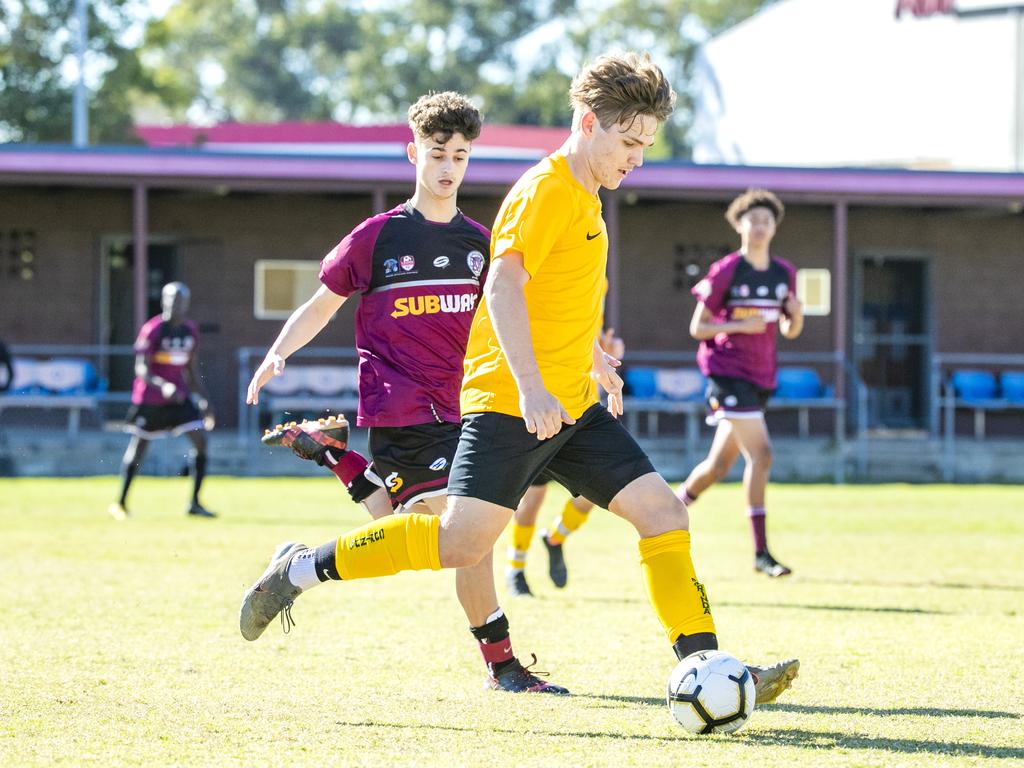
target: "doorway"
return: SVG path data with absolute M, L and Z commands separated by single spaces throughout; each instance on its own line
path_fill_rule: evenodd
M 930 305 L 930 260 L 924 256 L 907 256 L 870 253 L 855 257 L 853 344 L 854 364 L 858 375 L 867 388 L 867 427 L 878 430 L 922 430 L 926 428 L 929 411 L 928 365 L 931 356 L 932 336 Z
M 139 329 L 134 326 L 134 241 L 128 236 L 104 237 L 101 242 L 102 259 L 100 297 L 101 314 L 99 328 L 99 343 L 103 345 L 133 345 Z M 150 239 L 147 251 L 148 268 L 146 283 L 146 319 L 161 313 L 161 286 L 177 279 L 179 274 L 178 247 L 171 239 Z M 105 363 L 105 369 L 102 373 L 108 380 L 111 391 L 128 391 L 134 378 L 134 357 L 130 355 L 112 355 Z

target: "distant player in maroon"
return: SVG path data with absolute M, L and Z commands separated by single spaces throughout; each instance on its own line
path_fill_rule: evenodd
M 143 461 L 150 440 L 158 437 L 186 434 L 193 446 L 189 456 L 190 473 L 193 478 L 193 492 L 187 514 L 202 517 L 216 516 L 199 503 L 199 491 L 205 475 L 206 461 L 206 429 L 212 427 L 214 417 L 197 372 L 198 328 L 192 320 L 186 318 L 190 297 L 189 289 L 179 281 L 164 286 L 161 296 L 162 313 L 144 323 L 135 342 L 136 362 L 131 402 L 124 429 L 133 435 L 122 461 L 120 498 L 107 510 L 118 520 L 127 518 L 126 500 L 129 488 Z
M 775 578 L 792 572 L 776 560 L 767 549 L 765 495 L 772 458 L 772 449 L 763 413 L 776 384 L 776 333 L 795 339 L 803 329 L 803 311 L 795 290 L 795 268 L 788 262 L 769 253 L 770 244 L 785 211 L 781 201 L 769 191 L 752 189 L 732 201 L 725 217 L 741 237 L 741 249 L 712 264 L 706 277 L 691 291 L 698 301 L 690 326 L 690 334 L 701 342 L 697 356 L 698 365 L 709 381 L 708 390 L 709 422 L 718 426 L 709 454 L 692 472 L 678 490 L 685 504 L 692 505 L 702 492 L 727 474 L 741 452 L 745 460 L 744 483 L 755 551 L 755 569 Z

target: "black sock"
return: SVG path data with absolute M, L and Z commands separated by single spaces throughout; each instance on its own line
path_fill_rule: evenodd
M 329 580 L 342 580 L 337 568 L 335 556 L 337 542 L 332 540 L 316 548 L 315 553 L 315 568 L 316 574 L 321 582 Z
M 122 507 L 125 505 L 128 492 L 131 483 L 140 468 L 141 462 L 134 460 L 122 462 L 121 471 L 121 491 L 119 501 Z
M 680 635 L 673 645 L 673 649 L 679 661 L 693 653 L 701 651 L 718 649 L 718 642 L 715 633 L 697 633 L 692 635 Z
M 198 505 L 198 501 L 199 491 L 205 475 L 207 460 L 207 453 L 194 451 L 190 455 L 190 470 L 193 476 L 193 493 L 192 504 Z

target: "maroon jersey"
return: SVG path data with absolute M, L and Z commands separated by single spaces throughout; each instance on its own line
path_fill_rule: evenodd
M 150 319 L 142 326 L 134 346 L 135 352 L 146 356 L 150 373 L 176 385 L 179 391 L 174 398 L 169 400 L 163 396 L 159 388 L 151 385 L 141 378 L 136 377 L 133 384 L 131 401 L 135 404 L 164 405 L 181 401 L 181 393 L 187 395 L 189 391 L 184 378 L 184 371 L 189 365 L 198 344 L 199 335 L 197 325 L 189 319 L 174 327 L 159 315 Z
M 362 295 L 356 314 L 356 344 L 359 355 L 359 406 L 356 425 L 370 427 L 397 427 L 441 421 L 459 423 L 459 398 L 467 338 L 488 265 L 489 230 L 459 212 L 450 223 L 429 222 L 409 202 L 369 219 L 354 229 L 322 262 L 320 281 L 340 296 Z
M 784 301 L 790 294 L 795 295 L 795 268 L 788 261 L 772 256 L 766 270 L 757 270 L 737 251 L 713 263 L 706 277 L 693 288 L 692 293 L 711 313 L 713 322 L 720 323 L 760 315 L 766 323 L 765 332 L 758 334 L 720 334 L 701 342 L 697 356 L 698 365 L 703 374 L 735 377 L 750 381 L 760 388 L 770 390 L 776 387 L 776 333 Z

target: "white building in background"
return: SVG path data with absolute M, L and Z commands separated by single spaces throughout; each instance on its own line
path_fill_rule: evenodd
M 1024 18 L 1020 11 L 981 15 L 896 16 L 896 0 L 783 0 L 706 43 L 697 63 L 698 94 L 694 128 L 694 160 L 699 163 L 798 166 L 893 166 L 913 168 L 1021 172 L 1024 73 L 1020 49 L 1024 44 Z M 955 0 L 958 11 L 982 5 L 978 0 Z

